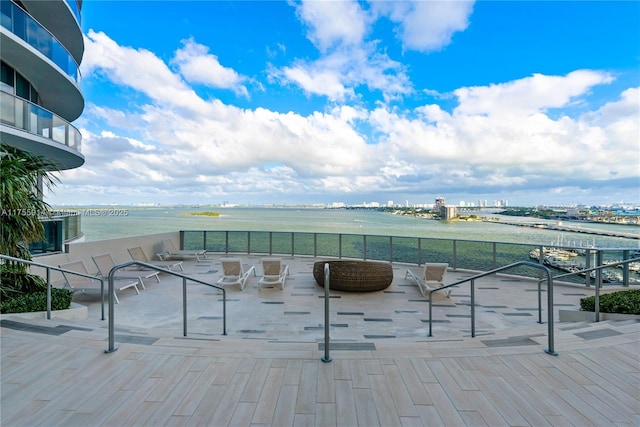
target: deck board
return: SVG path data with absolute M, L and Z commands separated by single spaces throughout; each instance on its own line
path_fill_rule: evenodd
M 434 319 L 450 321 L 437 323 L 432 338 L 424 335 L 426 306 L 415 289 L 394 278 L 397 291 L 364 296 L 342 294 L 334 302 L 342 314 L 331 321 L 341 349 L 331 349 L 332 362 L 322 362 L 322 301 L 319 290 L 306 276 L 313 262 L 288 258 L 295 286 L 258 292 L 251 285 L 243 291 L 229 289 L 229 335 L 221 335 L 219 313 L 211 313 L 221 297 L 209 290 L 193 296 L 189 337 L 182 336 L 181 315 L 155 310 L 163 298 L 179 299 L 181 286 L 171 286 L 171 277 L 150 285 L 139 295 L 124 292 L 117 310 L 119 322 L 117 329 L 117 351 L 106 353 L 107 324 L 97 319 L 95 306 L 89 309 L 94 318 L 75 320 L 23 320 L 25 328 L 3 323 L 0 338 L 1 424 L 6 426 L 39 425 L 72 427 L 92 425 L 115 426 L 163 425 L 170 426 L 364 426 L 492 426 L 509 425 L 539 426 L 638 425 L 640 421 L 640 322 L 578 323 L 555 328 L 557 357 L 546 354 L 546 327 L 520 319 L 499 318 L 505 322 L 515 322 L 479 338 L 468 337 L 468 297 L 463 289 L 434 309 Z M 520 288 L 504 288 L 501 280 L 486 281 L 498 291 L 482 290 L 483 298 L 508 307 L 504 311 L 528 306 L 520 300 L 531 295 Z M 560 305 L 579 297 L 557 295 Z M 149 325 L 150 319 L 163 319 L 162 329 Z M 524 336 L 532 336 L 533 345 L 522 345 Z M 246 264 L 255 264 L 258 257 L 246 257 Z M 503 345 L 484 343 L 489 340 L 499 340 Z M 215 270 L 216 259 L 211 258 L 211 270 Z M 187 261 L 187 271 L 197 269 Z M 216 275 L 196 273 L 213 279 Z

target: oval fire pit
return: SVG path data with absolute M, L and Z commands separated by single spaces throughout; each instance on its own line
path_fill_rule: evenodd
M 368 292 L 386 289 L 391 283 L 393 279 L 393 272 L 391 263 L 381 262 L 350 260 L 335 260 L 331 261 L 319 261 L 314 263 L 313 270 L 313 274 L 316 281 L 319 285 L 324 287 L 324 265 L 328 262 L 330 273 L 330 289 L 335 290 L 353 292 Z

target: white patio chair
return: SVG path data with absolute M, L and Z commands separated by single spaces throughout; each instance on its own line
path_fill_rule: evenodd
M 258 283 L 259 291 L 263 287 L 280 287 L 280 289 L 284 290 L 286 278 L 289 273 L 288 266 L 283 264 L 281 259 L 277 258 L 266 258 L 262 260 L 263 274 Z
M 429 291 L 444 286 L 444 277 L 448 267 L 448 263 L 425 263 L 424 268 L 421 272 L 417 272 L 411 269 L 406 270 L 405 280 L 410 276 L 417 284 L 423 297 Z M 447 297 L 450 297 L 451 292 L 450 288 L 443 291 Z
M 253 265 L 245 271 L 242 262 L 239 258 L 221 258 L 221 262 L 223 271 L 223 276 L 216 283 L 221 286 L 235 285 L 239 285 L 241 290 L 243 290 L 250 274 L 253 272 L 255 277 L 255 269 Z

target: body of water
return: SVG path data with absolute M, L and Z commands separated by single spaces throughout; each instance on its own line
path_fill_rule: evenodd
M 86 241 L 92 241 L 181 230 L 279 231 L 384 235 L 476 240 L 541 244 L 548 245 L 559 242 L 567 245 L 594 244 L 598 247 L 625 248 L 640 248 L 640 240 L 602 236 L 595 236 L 571 232 L 564 232 L 486 222 L 440 221 L 392 214 L 373 210 L 294 208 L 254 208 L 158 207 L 151 208 L 121 207 L 120 208 L 78 209 L 82 216 L 82 227 Z M 574 222 L 565 222 L 565 224 L 585 230 L 600 230 L 640 235 L 640 228 L 636 226 Z M 515 222 L 556 223 L 553 221 L 513 217 L 503 217 L 504 221 Z M 191 214 L 206 211 L 220 212 L 220 216 L 196 216 Z M 493 217 L 499 216 L 488 210 L 479 214 Z

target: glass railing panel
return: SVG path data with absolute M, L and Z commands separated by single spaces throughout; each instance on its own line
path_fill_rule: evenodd
M 341 237 L 341 254 L 343 258 L 365 259 L 365 235 L 360 235 L 342 234 Z M 367 256 L 368 259 L 368 253 Z
M 11 2 L 2 0 L 1 16 L 0 22 L 2 26 L 10 31 L 38 51 L 57 65 L 60 69 L 77 83 L 79 75 L 78 69 L 78 65 L 71 55 L 61 43 L 47 30 L 39 23 L 17 6 Z
M 391 248 L 391 238 L 387 236 L 366 236 L 366 258 L 369 260 L 386 261 L 390 261 L 391 255 L 392 255 Z
M 340 257 L 340 234 L 327 234 L 323 233 L 316 235 L 316 256 Z
M 250 252 L 253 254 L 269 254 L 270 250 L 270 232 L 250 231 L 249 236 Z
M 292 242 L 292 232 L 272 232 L 272 254 L 278 254 L 287 255 L 293 253 Z
M 0 92 L 0 122 L 12 126 L 22 128 L 22 126 L 17 126 L 16 116 L 18 111 L 21 111 L 21 107 L 14 97 L 10 95 Z
M 247 253 L 249 246 L 249 233 L 246 231 L 228 231 L 228 253 Z
M 507 243 L 496 243 L 495 246 L 496 250 L 495 259 L 496 268 L 523 261 L 538 262 L 537 254 L 539 246 Z M 528 277 L 540 277 L 541 271 L 527 266 L 519 266 L 503 272 L 506 274 L 511 274 L 520 275 Z
M 221 253 L 225 253 L 227 248 L 226 245 L 226 231 L 206 231 L 205 240 L 205 247 L 204 247 L 207 251 Z
M 450 266 L 453 266 L 454 257 L 453 256 L 453 240 L 443 239 L 421 238 L 420 243 L 421 250 L 420 255 L 420 262 L 421 264 L 429 262 L 438 263 L 449 263 Z
M 456 240 L 456 263 L 457 268 L 469 269 L 474 270 L 487 271 L 495 268 L 493 245 L 491 242 Z
M 194 250 L 198 250 L 203 249 L 204 243 L 205 231 L 183 231 L 181 234 L 182 245 L 182 249 Z
M 51 139 L 54 141 L 79 151 L 80 147 L 81 135 L 78 129 L 65 120 L 49 111 L 37 105 L 8 93 L 0 92 L 1 115 L 0 119 L 3 123 L 36 135 Z
M 415 264 L 419 264 L 420 262 L 419 238 L 403 237 L 393 237 L 392 244 L 392 261 L 397 262 Z
M 624 282 L 624 274 L 628 275 L 630 284 L 638 284 L 640 277 L 635 271 L 635 265 L 625 267 L 621 265 L 603 269 L 602 272 L 603 283 L 620 285 Z M 631 258 L 630 253 L 626 253 L 622 250 L 612 249 L 603 250 L 602 260 L 604 265 L 613 264 Z
M 54 115 L 52 119 L 52 139 L 57 142 L 69 146 L 67 139 L 67 133 L 68 123 L 59 117 Z
M 294 233 L 294 247 L 293 249 L 295 254 L 298 255 L 314 256 L 315 252 L 314 237 L 315 233 Z

